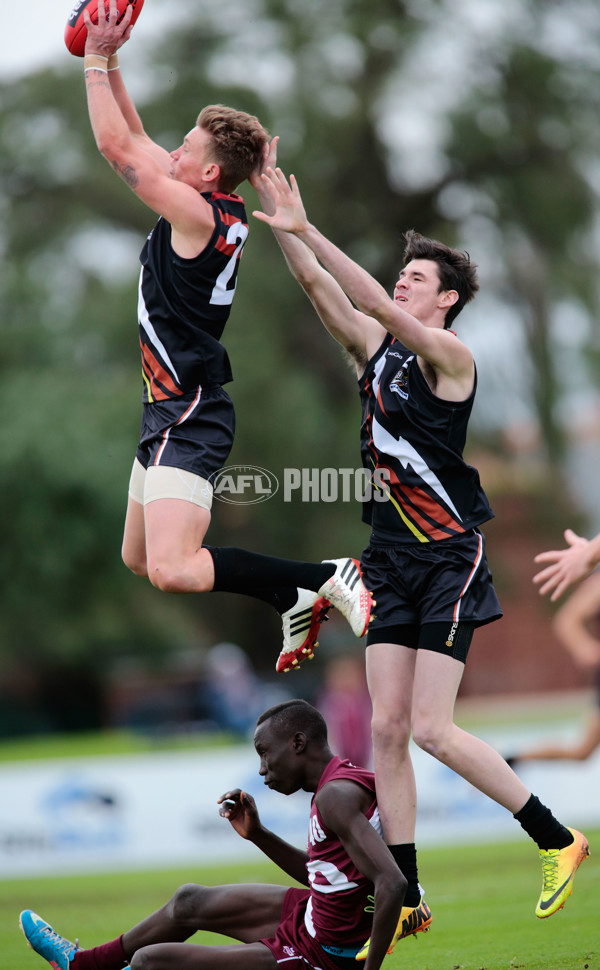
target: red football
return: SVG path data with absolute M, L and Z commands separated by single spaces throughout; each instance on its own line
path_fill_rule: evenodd
M 97 23 L 98 17 L 98 0 L 77 0 L 67 20 L 64 37 L 67 48 L 75 56 L 83 57 L 87 35 L 87 30 L 83 16 L 84 10 L 88 9 L 93 23 Z M 131 24 L 135 23 L 142 9 L 144 0 L 117 0 L 117 8 L 119 12 L 118 22 L 120 22 L 126 11 L 129 4 L 133 9 L 131 20 Z M 107 13 L 109 0 L 104 0 Z

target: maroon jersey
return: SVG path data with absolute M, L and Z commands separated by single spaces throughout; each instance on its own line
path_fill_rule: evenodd
M 369 938 L 372 924 L 374 886 L 355 866 L 336 834 L 328 828 L 318 812 L 316 796 L 323 786 L 334 780 L 346 779 L 365 787 L 373 796 L 365 816 L 378 834 L 382 835 L 375 795 L 374 774 L 336 756 L 327 765 L 312 800 L 309 826 L 307 867 L 311 889 L 303 921 L 309 934 L 321 944 L 338 944 L 342 946 Z

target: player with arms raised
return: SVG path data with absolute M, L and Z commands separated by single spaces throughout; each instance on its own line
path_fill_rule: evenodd
M 454 724 L 454 708 L 474 630 L 502 615 L 486 560 L 484 539 L 478 527 L 492 515 L 476 471 L 462 459 L 468 422 L 476 391 L 476 368 L 471 352 L 448 327 L 479 286 L 469 256 L 411 231 L 405 234 L 407 246 L 393 298 L 370 275 L 321 234 L 307 219 L 296 180 L 270 168 L 261 178 L 263 212 L 254 213 L 275 231 L 290 269 L 306 291 L 326 327 L 354 359 L 362 405 L 361 446 L 365 467 L 390 469 L 389 500 L 369 508 L 370 542 L 361 559 L 366 582 L 377 600 L 377 614 L 367 637 L 367 678 L 373 705 L 372 735 L 378 799 L 385 838 L 408 883 L 404 908 L 412 910 L 412 919 L 401 920 L 397 938 L 424 930 L 431 920 L 419 885 L 415 836 L 417 793 L 409 746 L 411 736 L 416 744 L 512 813 L 539 848 L 542 867 L 542 889 L 535 912 L 542 919 L 560 910 L 571 893 L 575 872 L 590 850 L 585 835 L 564 826 L 526 787 L 493 747 Z
M 177 150 L 169 153 L 149 138 L 122 80 L 116 52 L 131 35 L 132 6 L 120 17 L 116 0 L 98 0 L 96 24 L 87 5 L 81 13 L 87 30 L 84 63 L 89 116 L 98 148 L 121 178 L 159 218 L 142 251 L 138 315 L 144 386 L 144 406 L 141 435 L 131 477 L 122 555 L 127 566 L 163 591 L 179 593 L 226 591 L 254 596 L 273 605 L 283 618 L 285 664 L 293 664 L 297 652 L 312 650 L 321 619 L 331 604 L 342 611 L 358 637 L 365 633 L 371 613 L 371 599 L 351 558 L 322 563 L 299 563 L 237 549 L 203 546 L 212 504 L 211 476 L 224 465 L 232 446 L 235 426 L 233 404 L 223 385 L 232 379 L 228 356 L 220 340 L 233 300 L 240 256 L 249 230 L 242 197 L 233 193 L 240 182 L 257 174 L 269 160 L 268 134 L 255 117 L 221 105 L 205 107 Z

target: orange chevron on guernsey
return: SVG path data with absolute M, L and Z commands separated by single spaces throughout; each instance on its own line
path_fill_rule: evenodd
M 173 379 L 159 362 L 147 345 L 141 344 L 142 361 L 142 365 L 145 376 L 149 380 L 153 399 L 156 400 L 165 400 L 177 396 L 181 396 L 182 390 L 178 388 Z M 162 388 L 166 388 L 170 393 L 166 393 Z

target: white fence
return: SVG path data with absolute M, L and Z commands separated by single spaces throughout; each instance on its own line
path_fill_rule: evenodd
M 34 875 L 170 867 L 256 857 L 257 851 L 238 837 L 227 822 L 218 816 L 217 798 L 231 788 L 240 787 L 254 794 L 264 824 L 295 845 L 304 845 L 310 796 L 303 792 L 288 798 L 265 789 L 257 773 L 258 760 L 250 744 L 210 753 L 166 752 L 138 755 L 48 760 L 0 765 L 0 878 Z M 521 830 L 510 814 L 479 793 L 444 766 L 415 749 L 414 757 L 419 796 L 418 845 L 429 845 L 478 840 L 518 838 Z M 594 756 L 585 763 L 536 763 L 523 768 L 521 778 L 567 825 L 600 825 L 600 750 Z M 515 731 L 486 734 L 486 739 L 505 752 L 534 738 Z

